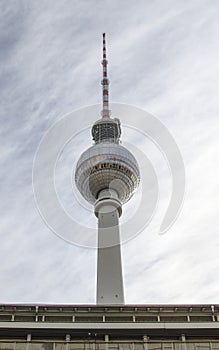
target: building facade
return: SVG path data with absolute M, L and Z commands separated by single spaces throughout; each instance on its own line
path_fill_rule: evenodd
M 219 350 L 219 305 L 129 305 L 123 306 L 79 305 L 0 305 L 0 350 L 125 350 Z

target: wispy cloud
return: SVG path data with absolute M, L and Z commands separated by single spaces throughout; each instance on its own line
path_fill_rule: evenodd
M 183 210 L 178 220 L 166 235 L 160 237 L 157 233 L 168 202 L 167 185 L 170 191 L 170 178 L 164 162 L 154 150 L 149 148 L 149 140 L 141 140 L 144 152 L 150 157 L 160 178 L 160 201 L 156 215 L 147 230 L 136 238 L 123 246 L 126 298 L 127 303 L 218 302 L 219 282 L 217 278 L 219 270 L 218 250 L 219 246 L 218 230 L 219 166 L 218 120 L 219 54 L 218 25 L 219 3 L 207 0 L 185 2 L 173 0 L 163 1 L 107 1 L 54 1 L 1 1 L 0 40 L 0 93 L 1 103 L 0 118 L 1 122 L 0 135 L 1 139 L 0 156 L 1 171 L 0 240 L 0 302 L 56 302 L 87 303 L 95 301 L 96 255 L 94 250 L 75 247 L 58 238 L 45 226 L 35 206 L 32 190 L 32 165 L 35 152 L 41 138 L 48 128 L 64 114 L 74 109 L 100 102 L 101 48 L 101 32 L 107 31 L 109 47 L 110 95 L 113 101 L 132 104 L 146 109 L 159 117 L 172 133 L 184 157 L 187 176 L 187 192 Z M 72 209 L 70 185 L 65 182 L 72 170 L 71 157 L 77 157 L 83 145 L 74 149 L 72 153 L 67 149 L 57 176 L 58 189 L 67 211 Z M 135 199 L 123 212 L 128 213 Z M 95 225 L 95 218 L 90 224 Z M 80 211 L 78 217 L 84 216 Z

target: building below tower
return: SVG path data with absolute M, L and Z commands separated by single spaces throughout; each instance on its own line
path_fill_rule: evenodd
M 219 350 L 219 305 L 131 305 L 121 306 L 95 305 L 0 305 L 0 350 Z

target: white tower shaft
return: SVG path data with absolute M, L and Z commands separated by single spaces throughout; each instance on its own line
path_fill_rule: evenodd
M 119 216 L 121 213 L 121 207 L 119 202 L 116 198 L 116 195 L 110 198 L 105 193 L 109 191 L 102 191 L 95 207 L 95 212 L 98 218 L 98 251 L 97 274 L 97 304 L 124 304 L 124 295 L 123 282 L 122 267 L 120 243 L 119 220 Z

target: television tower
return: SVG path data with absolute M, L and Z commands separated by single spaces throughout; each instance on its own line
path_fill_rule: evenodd
M 119 118 L 111 118 L 111 114 L 109 108 L 109 82 L 107 74 L 106 39 L 105 33 L 103 33 L 103 58 L 102 62 L 103 70 L 102 89 L 103 97 L 102 118 L 96 121 L 92 128 L 92 137 L 95 144 L 85 151 L 80 157 L 77 164 L 75 174 L 75 183 L 82 196 L 93 205 L 95 214 L 98 219 L 98 249 L 97 272 L 97 304 L 124 304 L 124 296 L 119 227 L 119 218 L 122 213 L 122 205 L 130 199 L 139 185 L 140 179 L 140 174 L 137 162 L 133 155 L 124 147 L 120 143 L 121 130 Z

